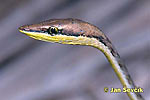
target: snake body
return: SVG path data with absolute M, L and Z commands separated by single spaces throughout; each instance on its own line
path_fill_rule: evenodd
M 67 18 L 69 19 L 51 19 L 37 24 L 27 25 L 19 27 L 19 31 L 35 39 L 50 42 L 55 42 L 63 44 L 81 45 L 85 45 L 94 47 L 102 51 L 107 58 L 122 84 L 124 88 L 136 88 L 136 87 L 133 81 L 130 76 L 126 67 L 122 61 L 119 55 L 109 39 L 106 36 L 99 28 L 87 22 L 77 19 Z M 131 100 L 144 100 L 140 93 L 136 92 L 127 92 L 127 94 Z

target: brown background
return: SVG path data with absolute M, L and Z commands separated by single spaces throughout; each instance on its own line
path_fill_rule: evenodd
M 91 47 L 81 46 L 64 45 L 60 44 L 43 42 L 31 39 L 18 31 L 18 27 L 25 24 L 37 23 L 44 20 L 55 18 L 78 18 L 89 22 L 99 27 L 110 38 L 125 62 L 130 73 L 137 86 L 138 86 L 144 89 L 144 93 L 142 94 L 146 100 L 150 100 L 150 37 L 150 0 L 0 0 L 0 100 L 128 100 L 127 94 L 123 93 L 112 94 L 103 92 L 104 87 L 110 87 L 122 88 L 120 82 L 103 54 L 97 50 Z

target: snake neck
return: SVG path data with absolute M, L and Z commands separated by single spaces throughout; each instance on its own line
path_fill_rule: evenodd
M 98 43 L 94 44 L 96 45 L 95 47 L 101 51 L 102 51 L 109 61 L 112 66 L 112 67 L 116 73 L 118 77 L 123 85 L 124 88 L 136 88 L 136 87 L 133 81 L 130 76 L 128 71 L 125 65 L 121 59 L 115 48 L 112 44 L 108 38 L 99 37 L 98 39 L 97 37 Z M 141 93 L 135 92 L 128 92 L 127 94 L 130 98 L 132 100 L 144 100 L 140 94 Z

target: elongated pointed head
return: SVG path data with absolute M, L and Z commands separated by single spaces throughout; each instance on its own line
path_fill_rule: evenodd
M 69 18 L 70 19 L 54 19 L 45 21 L 38 24 L 27 25 L 19 27 L 19 31 L 26 34 L 27 35 L 35 39 L 45 41 L 52 42 L 56 42 L 64 44 L 74 44 L 87 45 L 91 44 L 88 42 L 94 42 L 89 40 L 93 39 L 101 37 L 101 38 L 105 38 L 104 34 L 96 27 L 95 26 L 83 21 L 77 19 L 73 19 Z

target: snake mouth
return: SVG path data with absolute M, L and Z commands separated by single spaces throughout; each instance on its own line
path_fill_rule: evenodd
M 19 27 L 20 28 L 18 28 L 20 32 L 25 34 L 29 36 L 30 36 L 34 33 L 30 33 L 32 32 L 26 30 Z

